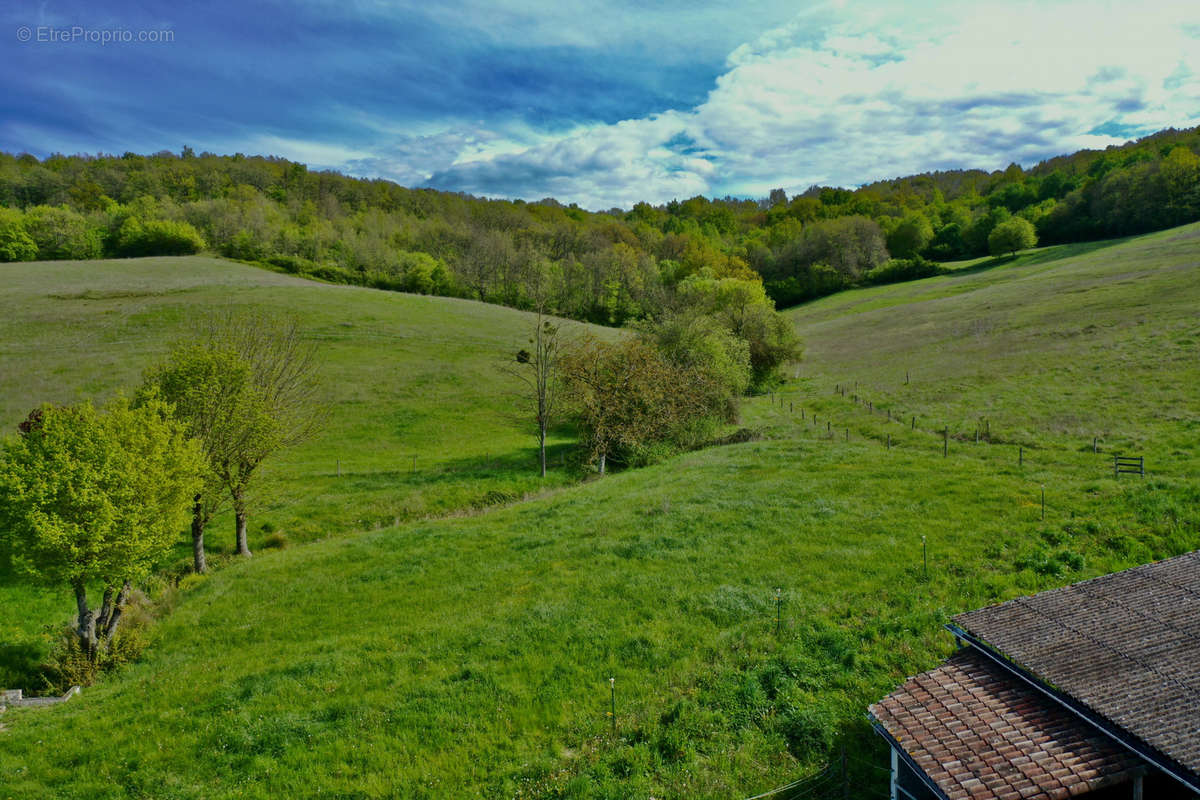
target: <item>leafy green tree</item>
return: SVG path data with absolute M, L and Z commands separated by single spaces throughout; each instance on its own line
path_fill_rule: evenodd
M 100 229 L 94 226 L 84 217 L 68 207 L 36 206 L 25 211 L 24 222 L 26 231 L 38 247 L 38 258 L 43 260 L 62 259 L 88 259 L 99 258 L 102 254 L 102 235 Z
M 940 228 L 929 245 L 929 252 L 932 257 L 941 260 L 950 260 L 962 257 L 966 252 L 966 244 L 963 237 L 963 226 L 956 221 L 947 224 Z
M 725 396 L 725 417 L 730 421 L 737 420 L 737 399 L 746 394 L 750 386 L 752 375 L 749 343 L 731 332 L 728 328 L 712 316 L 692 309 L 666 314 L 657 320 L 641 325 L 642 335 L 650 341 L 669 362 L 683 368 L 695 370 L 704 375 L 716 386 L 723 389 Z
M 781 258 L 793 265 L 793 274 L 797 274 L 801 268 L 817 264 L 824 264 L 835 269 L 851 281 L 855 281 L 865 272 L 885 262 L 889 257 L 883 232 L 876 221 L 860 215 L 856 215 L 816 221 L 805 227 L 800 238 L 791 244 Z
M 38 246 L 26 231 L 21 212 L 14 209 L 0 208 L 0 262 L 7 262 L 30 261 L 36 259 L 38 254 Z
M 1200 216 L 1200 156 L 1185 146 L 1175 146 L 1162 161 L 1160 168 L 1168 204 L 1170 224 L 1182 223 Z
M 989 251 L 994 255 L 999 255 L 1005 253 L 1015 254 L 1018 250 L 1027 249 L 1035 246 L 1037 242 L 1036 231 L 1031 223 L 1020 217 L 1014 217 L 995 226 L 989 235 L 988 240 Z
M 596 463 L 602 475 L 610 462 L 639 463 L 653 459 L 656 448 L 671 448 L 686 444 L 705 423 L 721 418 L 723 390 L 701 373 L 672 364 L 650 343 L 634 338 L 611 344 L 588 338 L 575 343 L 564 351 L 560 362 L 567 399 L 571 403 L 589 462 Z
M 963 233 L 963 239 L 970 253 L 980 255 L 990 252 L 989 236 L 995 227 L 1011 218 L 1010 211 L 1001 205 L 988 210 L 973 221 Z
M 207 569 L 204 535 L 207 525 L 229 497 L 226 482 L 229 471 L 228 465 L 246 441 L 262 437 L 270 423 L 253 383 L 251 367 L 248 361 L 231 348 L 193 342 L 176 344 L 165 361 L 147 372 L 142 392 L 142 396 L 160 397 L 172 405 L 174 415 L 186 425 L 189 435 L 200 444 L 205 460 L 202 484 L 193 498 L 191 527 L 194 572 L 204 573 Z
M 768 297 L 761 281 L 731 278 L 709 279 L 692 276 L 679 285 L 679 296 L 684 306 L 710 315 L 724 326 L 732 334 L 748 344 L 751 372 L 751 390 L 760 391 L 776 379 L 778 369 L 787 363 L 798 360 L 803 355 L 799 339 L 790 322 L 775 310 L 773 301 Z
M 122 397 L 97 410 L 89 403 L 66 407 L 42 406 L 23 424 L 21 434 L 0 444 L 0 529 L 7 532 L 0 541 L 20 574 L 45 584 L 70 586 L 78 606 L 75 630 L 82 651 L 93 660 L 111 642 L 134 582 L 142 579 L 169 550 L 185 520 L 188 503 L 199 484 L 203 457 L 165 403 L 150 399 L 135 407 Z M 102 586 L 102 600 L 98 611 L 89 603 L 88 588 Z
M 934 238 L 934 231 L 927 217 L 919 212 L 915 212 L 906 216 L 887 237 L 887 248 L 894 258 L 910 258 L 923 252 Z

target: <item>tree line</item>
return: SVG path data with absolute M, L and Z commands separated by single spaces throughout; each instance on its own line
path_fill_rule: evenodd
M 700 197 L 592 213 L 548 198 L 535 202 L 493 200 L 311 170 L 280 158 L 174 153 L 47 157 L 0 154 L 0 261 L 211 252 L 317 278 L 405 291 L 467 297 L 528 309 L 543 301 L 557 315 L 610 325 L 654 318 L 678 300 L 680 285 L 690 277 L 760 281 L 776 304 L 789 305 L 856 285 L 904 280 L 938 273 L 938 262 L 1011 251 L 1036 241 L 1053 244 L 1141 233 L 1200 220 L 1200 129 L 1169 130 L 1117 147 L 1062 156 L 1026 169 L 940 171 L 871 183 L 854 190 L 817 186 L 791 198 L 781 188 L 758 200 Z

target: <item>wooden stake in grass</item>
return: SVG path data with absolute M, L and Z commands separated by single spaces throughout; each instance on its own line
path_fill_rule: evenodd
M 948 427 L 944 428 L 943 435 L 944 452 L 943 453 L 944 457 L 948 457 Z
M 915 416 L 912 417 L 911 425 L 911 429 L 915 431 Z
M 610 677 L 610 715 L 611 719 L 612 733 L 615 739 L 617 732 L 615 710 L 615 677 Z
M 1023 446 L 1019 446 L 1019 450 L 1018 452 L 1019 456 L 1018 465 L 1023 467 Z
M 847 427 L 845 430 L 845 439 L 848 443 L 849 437 L 849 431 Z
M 906 369 L 906 375 L 905 384 L 908 385 L 909 383 L 909 373 Z
M 890 450 L 891 448 L 892 441 L 891 437 L 891 433 L 887 434 L 887 449 Z
M 341 477 L 340 459 L 338 459 L 336 463 L 337 464 L 336 471 L 337 477 Z
M 1093 441 L 1093 452 L 1094 454 L 1098 453 L 1098 438 L 1094 436 Z

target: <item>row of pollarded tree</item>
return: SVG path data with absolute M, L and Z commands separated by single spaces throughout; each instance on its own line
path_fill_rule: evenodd
M 236 522 L 237 553 L 249 557 L 246 534 L 249 488 L 260 464 L 275 452 L 310 435 L 314 424 L 314 351 L 292 320 L 230 311 L 207 322 L 198 335 L 176 345 L 164 361 L 150 369 L 132 398 L 121 396 L 98 408 L 89 402 L 66 406 L 45 405 L 33 411 L 19 427 L 19 435 L 0 444 L 0 558 L 16 574 L 38 582 L 71 587 L 78 607 L 74 633 L 81 657 L 95 665 L 112 643 L 133 585 L 145 577 L 171 549 L 190 512 L 195 572 L 207 571 L 203 532 L 221 505 L 231 502 Z M 94 608 L 87 591 L 101 586 L 100 608 Z

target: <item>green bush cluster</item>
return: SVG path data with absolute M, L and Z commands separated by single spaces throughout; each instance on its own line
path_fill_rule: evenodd
M 893 259 L 865 274 L 862 282 L 869 285 L 879 285 L 903 282 L 944 274 L 946 270 L 937 263 L 917 255 L 911 258 L 901 258 Z

